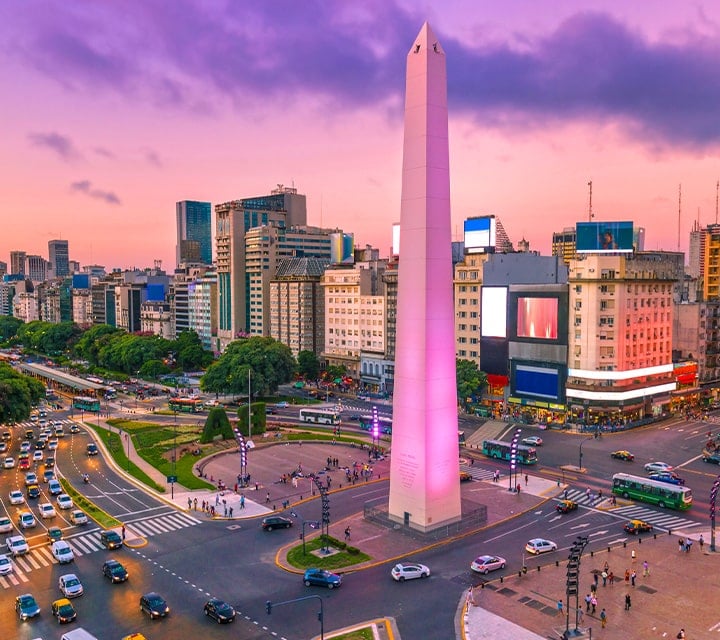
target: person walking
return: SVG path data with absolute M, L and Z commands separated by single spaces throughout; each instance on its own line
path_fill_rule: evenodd
M 607 583 L 608 573 L 604 569 L 601 575 L 603 582 L 603 587 L 605 587 Z
M 646 577 L 650 575 L 649 566 L 649 564 L 646 559 L 644 562 L 643 560 L 643 576 Z
M 701 552 L 703 551 L 704 543 L 704 538 L 702 534 L 699 536 L 699 540 L 698 540 Z
M 270 503 L 270 494 L 271 493 L 267 492 L 266 497 L 266 503 Z
M 633 570 L 631 574 L 631 583 L 632 587 L 635 587 L 635 583 L 636 579 L 637 576 L 636 571 Z
M 684 549 L 685 544 L 683 538 L 680 538 L 678 541 L 679 548 L 679 552 L 682 552 Z
M 607 615 L 605 609 L 603 608 L 600 613 L 601 627 L 605 629 L 607 622 Z
M 586 607 L 586 611 L 589 612 L 590 612 L 591 604 L 591 600 L 592 598 L 590 593 L 588 593 L 585 598 Z
M 624 578 L 625 580 L 626 585 L 629 584 L 630 578 L 630 573 L 629 569 L 626 569 Z
M 345 540 L 346 542 L 350 540 L 351 535 L 351 531 L 350 526 L 347 526 L 344 532 Z
M 245 498 L 244 494 L 241 494 L 240 501 L 240 509 L 245 509 Z
M 685 632 L 684 628 L 681 628 L 676 637 L 676 638 L 680 640 L 684 640 L 686 636 L 685 637 Z
M 577 624 L 580 625 L 583 623 L 584 611 L 583 611 L 581 606 L 579 606 L 577 610 Z
M 630 594 L 626 594 L 625 597 L 625 611 L 629 611 L 631 607 L 631 598 Z
M 525 481 L 525 485 L 527 486 L 529 482 L 529 475 L 527 474 L 526 473 L 524 477 Z
M 614 584 L 615 578 L 614 573 L 611 571 L 608 576 L 608 579 L 611 586 Z
M 557 613 L 560 615 L 562 615 L 563 611 L 563 603 L 561 599 L 560 598 L 557 602 L 556 609 L 557 607 Z
M 593 577 L 595 587 L 597 587 L 599 582 L 599 574 L 596 572 L 594 572 Z
M 591 598 L 591 604 L 592 614 L 595 614 L 597 605 L 598 604 L 597 599 L 594 595 Z

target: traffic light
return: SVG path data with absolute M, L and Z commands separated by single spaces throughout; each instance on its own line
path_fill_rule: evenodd
M 266 611 L 268 615 L 270 615 L 272 610 L 272 602 L 268 600 L 267 602 L 266 600 Z

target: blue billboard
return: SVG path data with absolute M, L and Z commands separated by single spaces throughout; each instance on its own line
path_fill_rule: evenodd
M 624 252 L 628 253 L 633 251 L 633 221 L 622 221 L 618 222 L 576 222 L 576 253 L 607 253 Z

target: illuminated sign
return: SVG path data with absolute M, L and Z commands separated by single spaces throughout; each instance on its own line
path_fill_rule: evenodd
M 507 314 L 506 310 L 507 306 L 507 287 L 487 287 L 483 286 L 481 300 L 482 304 L 481 309 L 481 335 L 484 337 L 494 337 L 507 338 L 507 333 L 506 319 Z
M 602 253 L 633 252 L 633 223 L 629 220 L 619 222 L 576 222 L 576 253 Z
M 541 298 L 533 297 L 519 297 L 517 307 L 517 336 L 521 338 L 531 338 L 557 340 L 558 336 L 558 299 L 546 297 Z
M 469 253 L 478 253 L 487 251 L 495 248 L 496 244 L 496 221 L 494 216 L 484 216 L 471 218 L 464 220 L 464 242 L 465 250 Z

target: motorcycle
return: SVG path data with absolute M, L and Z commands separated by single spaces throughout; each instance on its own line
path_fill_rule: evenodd
M 90 482 L 89 475 L 87 474 L 83 474 L 83 481 L 86 485 L 87 484 Z

